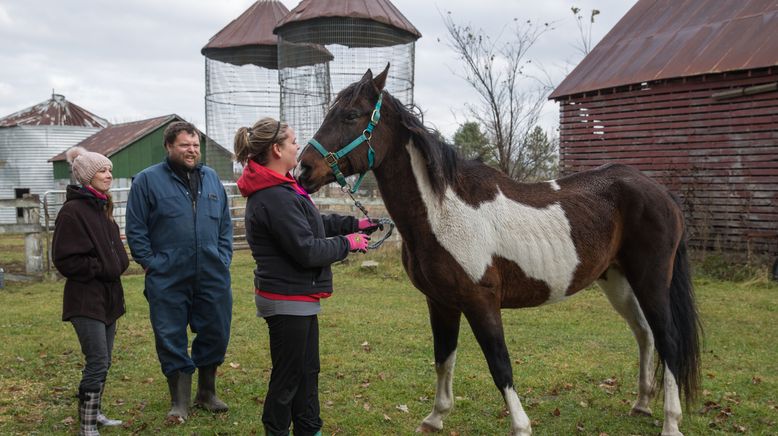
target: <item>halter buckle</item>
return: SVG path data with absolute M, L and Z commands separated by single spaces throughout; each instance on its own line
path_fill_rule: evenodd
M 330 152 L 330 153 L 325 156 L 324 157 L 324 158 L 328 165 L 332 166 L 337 164 L 338 160 L 337 156 L 333 153 Z
M 367 130 L 369 129 L 364 129 L 366 130 L 363 130 L 363 135 L 368 143 L 371 139 L 372 135 L 372 131 Z
M 374 109 L 372 112 L 370 121 L 374 124 L 378 124 L 380 118 L 380 114 L 379 110 L 374 108 Z

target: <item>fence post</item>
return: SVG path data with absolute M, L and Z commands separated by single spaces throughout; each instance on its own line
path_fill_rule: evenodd
M 24 216 L 27 224 L 31 224 L 38 228 L 36 232 L 25 233 L 25 255 L 26 261 L 25 265 L 27 274 L 37 274 L 43 272 L 43 247 L 41 241 L 40 213 L 39 206 L 34 207 L 29 207 L 24 209 Z M 34 200 L 39 205 L 40 203 L 37 195 L 24 194 L 23 198 L 28 198 Z
M 37 274 L 43 272 L 43 258 L 42 253 L 43 253 L 40 233 L 30 233 L 25 235 L 26 274 Z

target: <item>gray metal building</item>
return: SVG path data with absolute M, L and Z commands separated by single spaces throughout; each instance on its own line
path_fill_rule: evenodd
M 67 100 L 63 95 L 53 94 L 49 100 L 0 118 L 0 199 L 21 198 L 25 193 L 42 195 L 45 191 L 59 188 L 53 177 L 53 166 L 48 160 L 53 156 L 80 142 L 108 125 L 106 120 Z M 0 208 L 0 223 L 16 223 L 19 211 L 7 208 Z

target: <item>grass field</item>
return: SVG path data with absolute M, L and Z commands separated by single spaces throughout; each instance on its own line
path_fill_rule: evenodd
M 432 408 L 435 381 L 431 337 L 424 297 L 410 285 L 399 264 L 397 250 L 383 249 L 365 256 L 353 256 L 346 262 L 335 266 L 336 291 L 320 315 L 322 370 L 320 385 L 324 435 L 409 435 Z M 636 392 L 637 352 L 631 333 L 598 291 L 588 290 L 565 302 L 544 308 L 504 311 L 503 315 L 516 386 L 537 435 L 655 435 L 661 432 L 662 402 L 654 401 L 654 417 L 627 416 Z M 171 427 L 163 420 L 169 406 L 168 390 L 156 359 L 141 275 L 126 275 L 124 281 L 128 313 L 119 322 L 113 366 L 109 375 L 104 406 L 109 416 L 125 420 L 123 428 L 103 429 L 103 434 L 140 434 L 239 435 L 262 434 L 260 415 L 270 368 L 266 324 L 254 314 L 251 276 L 252 264 L 248 251 L 239 251 L 232 265 L 234 301 L 232 336 L 226 360 L 219 370 L 218 391 L 232 409 L 221 416 L 197 410 L 185 424 Z M 697 276 L 697 295 L 706 334 L 703 358 L 703 390 L 700 401 L 686 412 L 680 429 L 688 435 L 744 433 L 757 435 L 778 434 L 778 286 L 762 278 L 732 283 Z M 25 284 L 9 284 L 0 293 L 0 434 L 76 434 L 78 425 L 75 394 L 83 361 L 72 326 L 60 321 L 62 280 Z M 467 325 L 463 322 L 454 381 L 455 409 L 445 422 L 444 435 L 505 435 L 509 427 L 500 394 L 494 386 L 481 353 Z M 359 265 L 367 257 L 382 263 L 377 271 L 363 271 Z

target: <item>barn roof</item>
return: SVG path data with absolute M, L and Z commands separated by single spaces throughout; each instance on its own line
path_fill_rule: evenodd
M 90 151 L 99 153 L 109 157 L 161 126 L 173 121 L 182 120 L 179 116 L 173 114 L 144 120 L 132 122 L 111 125 L 80 142 L 78 145 Z M 65 150 L 49 160 L 51 162 L 66 160 Z
M 108 121 L 67 100 L 63 95 L 57 94 L 52 94 L 52 97 L 48 100 L 9 115 L 0 119 L 0 127 L 31 126 L 64 126 L 85 127 L 102 128 L 109 125 Z
M 109 157 L 113 155 L 157 129 L 174 121 L 186 121 L 176 114 L 162 116 L 133 122 L 112 125 L 104 129 L 85 139 L 77 145 L 93 152 L 97 152 Z M 62 161 L 66 160 L 64 151 L 48 160 L 51 162 Z M 211 140 L 211 144 L 215 144 L 225 153 L 232 154 L 225 148 Z
M 285 18 L 280 21 L 274 31 L 277 35 L 280 28 L 287 25 L 325 18 L 353 18 L 370 20 L 385 24 L 407 33 L 413 41 L 420 38 L 421 34 L 411 22 L 388 0 L 302 0 Z
M 550 99 L 626 85 L 665 79 L 778 66 L 778 0 L 748 0 L 732 1 L 710 0 L 639 0 L 616 25 L 551 94 Z

